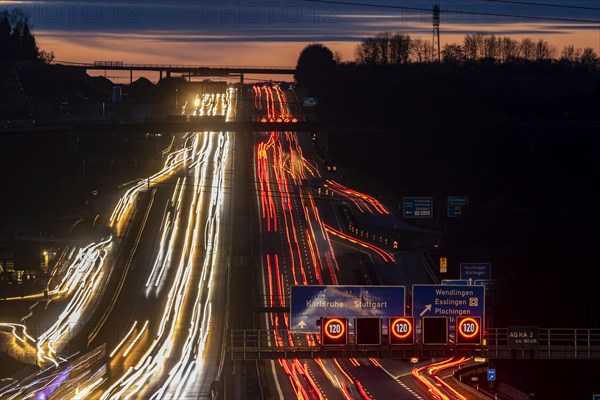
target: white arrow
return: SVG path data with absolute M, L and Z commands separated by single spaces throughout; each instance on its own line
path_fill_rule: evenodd
M 302 319 L 298 324 L 298 326 L 302 329 L 307 325 Z
M 472 285 L 473 283 L 473 279 L 471 278 L 469 278 L 468 283 L 468 285 Z
M 424 310 L 420 313 L 421 318 L 426 312 L 431 311 L 432 307 L 432 306 L 433 305 L 429 304 L 427 305 L 426 305 Z

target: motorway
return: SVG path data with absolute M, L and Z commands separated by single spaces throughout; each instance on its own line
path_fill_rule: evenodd
M 84 291 L 79 297 L 79 289 L 72 289 L 68 304 L 52 329 L 37 338 L 38 358 L 58 366 L 57 370 L 47 368 L 35 377 L 2 391 L 0 397 L 13 398 L 26 397 L 45 398 L 51 395 L 63 398 L 176 398 L 211 398 L 211 385 L 220 373 L 224 357 L 222 333 L 228 313 L 226 293 L 231 229 L 231 208 L 232 180 L 226 178 L 233 172 L 234 135 L 225 131 L 179 134 L 165 157 L 165 167 L 155 175 L 132 184 L 119 200 L 110 218 L 110 228 L 115 238 L 124 235 L 118 251 L 114 251 L 109 261 L 107 248 L 113 237 L 89 246 L 93 259 L 83 254 L 80 263 L 89 264 L 85 277 L 80 278 L 82 268 L 74 266 L 67 276 L 80 284 Z M 225 94 L 206 95 L 194 101 L 187 113 L 231 115 L 236 99 L 232 89 Z M 112 275 L 112 279 L 97 279 L 100 273 Z M 73 330 L 73 324 L 78 324 L 81 329 Z M 87 352 L 86 358 L 74 360 Z M 110 261 L 112 267 L 104 268 Z
M 212 389 L 223 377 L 227 323 L 251 313 L 243 291 L 229 297 L 232 285 L 238 285 L 248 268 L 238 277 L 231 275 L 231 264 L 243 267 L 245 240 L 252 249 L 258 240 L 259 272 L 253 275 L 265 309 L 289 308 L 291 285 L 365 284 L 363 280 L 394 285 L 427 280 L 425 272 L 409 268 L 405 255 L 393 250 L 392 239 L 381 232 L 361 232 L 348 215 L 353 214 L 382 226 L 394 223 L 389 211 L 377 199 L 341 185 L 333 173 L 320 170 L 318 158 L 308 132 L 254 132 L 250 138 L 228 132 L 178 133 L 163 154 L 164 168 L 155 174 L 123 187 L 100 240 L 63 256 L 46 306 L 55 317 L 46 330 L 30 336 L 27 329 L 40 314 L 26 316 L 31 320 L 0 324 L 14 351 L 34 359 L 43 370 L 0 389 L 0 398 L 82 398 L 105 399 L 212 398 Z M 465 398 L 435 375 L 440 371 L 458 366 L 466 360 L 423 361 L 416 364 L 398 360 L 333 358 L 308 360 L 288 359 L 261 362 L 258 368 L 264 397 L 276 399 L 386 399 Z M 302 120 L 295 96 L 275 85 L 252 86 L 254 117 L 258 119 Z M 181 111 L 186 115 L 224 117 L 227 121 L 235 119 L 238 92 L 232 88 L 223 94 L 201 94 L 187 101 Z M 288 312 L 276 311 L 259 313 L 258 326 L 273 331 L 271 341 L 277 345 L 294 345 Z M 248 182 L 239 182 L 240 168 L 248 157 L 252 166 Z M 306 340 L 318 344 L 319 334 L 306 334 Z M 251 199 L 257 211 L 248 210 L 247 199 Z M 256 225 L 249 221 L 255 213 L 259 217 Z M 240 282 L 242 290 L 249 290 L 248 282 Z M 243 255 L 232 262 L 232 253 Z
M 375 267 L 397 268 L 395 257 L 389 250 L 392 246 L 391 239 L 380 237 L 367 238 L 361 233 L 351 231 L 337 211 L 337 206 L 347 202 L 354 209 L 384 223 L 391 221 L 389 211 L 374 198 L 342 186 L 330 176 L 324 176 L 320 173 L 309 134 L 302 132 L 257 132 L 255 136 L 255 157 L 257 205 L 261 219 L 259 226 L 262 276 L 261 286 L 265 297 L 264 308 L 289 306 L 290 285 L 358 284 L 349 266 L 338 264 L 333 245 L 349 247 L 351 252 L 364 252 Z M 397 377 L 388 371 L 380 359 L 334 359 L 301 360 L 293 359 L 264 362 L 261 370 L 266 381 L 264 387 L 267 398 L 339 399 L 415 399 L 431 398 L 430 388 L 411 376 L 412 364 L 404 363 L 405 373 Z M 275 86 L 255 86 L 253 88 L 255 119 L 301 119 L 292 95 Z M 278 345 L 294 345 L 289 335 L 279 333 L 292 329 L 287 313 L 271 312 L 263 315 L 262 327 L 273 330 L 273 342 Z M 318 335 L 307 334 L 307 341 L 319 341 Z

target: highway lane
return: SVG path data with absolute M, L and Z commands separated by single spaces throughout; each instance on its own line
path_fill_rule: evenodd
M 111 218 L 113 232 L 122 233 L 130 220 L 138 220 L 139 230 L 132 235 L 134 239 L 122 249 L 123 257 L 114 267 L 112 285 L 96 313 L 87 316 L 90 322 L 74 337 L 67 338 L 71 352 L 76 347 L 91 349 L 106 346 L 106 364 L 88 373 L 96 378 L 71 388 L 62 383 L 62 389 L 68 396 L 85 394 L 85 398 L 210 398 L 210 386 L 218 375 L 223 357 L 223 331 L 227 314 L 226 303 L 227 267 L 229 256 L 231 180 L 234 144 L 230 133 L 206 132 L 186 134 L 185 144 L 166 155 L 165 169 L 154 176 L 133 185 L 119 202 Z M 49 378 L 24 389 L 31 394 L 44 396 L 48 386 L 56 377 L 49 374 Z M 229 93 L 226 108 L 221 107 L 220 112 L 227 113 L 235 94 Z M 64 364 L 63 373 L 67 374 L 72 367 Z
M 329 225 L 321 218 L 324 203 L 329 208 L 338 198 L 323 199 L 328 184 L 311 161 L 304 156 L 301 142 L 308 143 L 308 134 L 291 132 L 279 133 L 260 132 L 255 135 L 255 158 L 259 215 L 261 216 L 261 246 L 263 277 L 263 288 L 268 300 L 264 306 L 287 306 L 290 285 L 323 284 L 337 284 L 341 266 L 337 264 L 331 243 L 333 237 L 354 244 L 374 257 L 380 257 L 384 263 L 395 264 L 393 255 L 373 244 L 348 235 Z M 386 399 L 392 392 L 396 396 L 405 393 L 410 396 L 410 392 L 378 367 L 365 377 L 365 382 L 349 377 L 339 360 L 280 360 L 275 362 L 267 362 L 269 384 L 267 396 L 271 398 L 367 398 L 363 395 L 370 390 L 377 391 L 382 385 L 393 391 L 386 393 Z M 286 95 L 278 87 L 254 86 L 255 107 L 269 118 L 290 118 Z M 386 211 L 375 199 L 355 192 L 345 193 L 340 189 L 339 197 L 349 196 L 369 209 L 385 215 Z M 288 315 L 284 313 L 270 313 L 264 316 L 264 325 L 269 329 L 290 329 Z M 273 341 L 277 343 L 289 340 L 274 332 Z
M 267 297 L 267 306 L 287 306 L 290 286 L 296 284 L 313 284 L 336 283 L 335 271 L 337 267 L 328 238 L 321 223 L 319 213 L 309 188 L 302 186 L 317 172 L 310 167 L 303 156 L 294 133 L 288 132 L 282 134 L 261 132 L 255 135 L 255 156 L 257 205 L 259 210 L 261 239 L 262 288 Z M 318 368 L 311 360 L 301 364 L 296 360 L 281 360 L 267 363 L 266 369 L 275 379 L 267 387 L 271 398 L 295 398 L 323 392 L 333 396 L 339 396 L 339 392 L 332 383 L 324 379 L 317 386 L 308 370 L 318 372 Z M 279 88 L 267 86 L 260 87 L 254 86 L 255 106 L 259 114 L 266 114 L 268 118 L 291 118 L 290 111 L 285 94 Z M 264 326 L 270 329 L 287 329 L 289 324 L 287 313 L 272 313 L 264 315 Z M 274 342 L 279 344 L 288 339 L 274 334 Z
M 122 396 L 141 396 L 145 398 L 194 398 L 198 395 L 208 397 L 208 386 L 199 384 L 199 380 L 210 384 L 215 376 L 213 367 L 219 365 L 219 353 L 214 351 L 211 361 L 207 362 L 204 351 L 209 334 L 214 337 L 213 305 L 213 284 L 217 271 L 224 268 L 222 249 L 223 204 L 225 191 L 224 180 L 230 139 L 228 134 L 216 133 L 197 134 L 191 152 L 197 155 L 182 166 L 182 172 L 168 184 L 158 187 L 151 215 L 154 219 L 147 222 L 148 232 L 143 232 L 137 250 L 132 253 L 132 271 L 128 275 L 115 307 L 116 312 L 110 314 L 95 340 L 107 343 L 111 352 L 107 380 L 100 389 L 103 398 Z M 212 374 L 207 374 L 205 366 L 211 366 Z M 130 327 L 126 334 L 121 327 Z
M 231 133 L 204 132 L 195 134 L 186 152 L 188 159 L 170 185 L 164 185 L 165 197 L 156 206 L 156 213 L 162 220 L 150 224 L 153 232 L 158 226 L 160 235 L 150 233 L 145 244 L 140 243 L 140 250 L 133 255 L 133 261 L 143 265 L 141 276 L 131 276 L 132 289 L 125 288 L 125 293 L 133 293 L 133 299 L 126 295 L 118 301 L 118 312 L 107 321 L 100 340 L 111 340 L 105 336 L 123 319 L 123 307 L 129 307 L 131 328 L 118 341 L 113 339 L 110 356 L 108 379 L 99 390 L 102 399 L 123 397 L 164 398 L 210 398 L 210 386 L 217 377 L 222 357 L 222 334 L 227 314 L 226 306 L 227 264 L 229 260 L 229 236 L 232 182 L 225 178 L 231 175 L 233 167 L 233 138 Z M 194 103 L 194 114 L 201 115 L 227 114 L 230 100 L 223 101 L 224 95 L 201 95 Z

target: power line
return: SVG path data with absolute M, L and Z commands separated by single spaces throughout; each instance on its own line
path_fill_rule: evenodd
M 513 15 L 501 13 L 492 13 L 472 11 L 450 10 L 440 10 L 444 13 L 459 14 L 477 16 L 506 17 L 504 18 L 519 18 L 531 20 L 562 22 L 573 22 L 597 24 L 600 23 L 598 20 L 592 20 L 561 17 L 552 17 L 521 15 Z M 361 3 L 333 0 L 302 0 L 306 2 L 353 6 L 384 9 L 390 9 L 414 11 L 431 12 L 430 8 L 403 6 L 377 4 Z
M 569 9 L 587 10 L 596 11 L 600 11 L 600 8 L 583 6 L 564 5 L 544 3 L 527 2 L 523 1 L 505 0 L 484 0 L 482 1 L 491 2 L 502 3 L 515 4 L 528 5 L 544 7 L 560 8 Z

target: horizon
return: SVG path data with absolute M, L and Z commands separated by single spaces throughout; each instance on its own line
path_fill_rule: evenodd
M 167 6 L 156 1 L 114 3 L 65 1 L 59 4 L 43 1 L 13 1 L 0 3 L 0 11 L 20 7 L 29 17 L 40 49 L 54 52 L 56 61 L 87 62 L 106 60 L 133 63 L 230 65 L 294 66 L 301 50 L 308 44 L 318 42 L 339 53 L 344 61 L 354 61 L 354 49 L 361 40 L 383 31 L 409 33 L 411 37 L 432 40 L 431 15 L 427 12 L 300 1 L 291 2 L 207 1 L 198 4 L 185 0 L 179 0 Z M 558 56 L 565 45 L 573 44 L 577 48 L 591 47 L 600 53 L 600 12 L 570 8 L 538 7 L 482 1 L 477 2 L 441 0 L 440 44 L 461 42 L 467 33 L 495 34 L 519 40 L 525 37 L 545 40 L 555 47 Z M 591 0 L 575 1 L 551 0 L 544 3 L 570 7 L 575 6 L 596 8 L 598 3 Z M 428 9 L 428 2 L 396 2 L 381 0 L 375 4 Z M 452 11 L 511 15 L 511 18 L 457 14 Z M 525 16 L 544 18 L 563 18 L 570 21 L 540 20 L 525 20 Z

